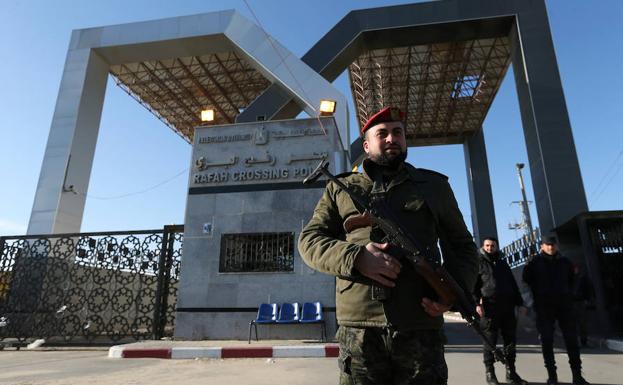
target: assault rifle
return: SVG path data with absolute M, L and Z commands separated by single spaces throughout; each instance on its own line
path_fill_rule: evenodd
M 347 233 L 360 228 L 375 225 L 386 235 L 384 241 L 391 245 L 390 254 L 398 257 L 409 262 L 417 273 L 431 286 L 438 296 L 438 302 L 448 306 L 454 306 L 472 329 L 480 336 L 487 347 L 494 352 L 495 358 L 499 361 L 505 363 L 506 359 L 501 349 L 495 347 L 484 334 L 479 324 L 480 318 L 474 309 L 474 305 L 469 301 L 464 291 L 447 271 L 438 263 L 432 260 L 431 256 L 425 254 L 425 250 L 414 236 L 407 232 L 397 219 L 391 209 L 383 199 L 373 199 L 369 200 L 350 189 L 328 170 L 329 163 L 323 159 L 316 168 L 302 183 L 308 184 L 314 182 L 323 174 L 349 195 L 354 202 L 365 210 L 362 214 L 347 219 L 343 225 Z

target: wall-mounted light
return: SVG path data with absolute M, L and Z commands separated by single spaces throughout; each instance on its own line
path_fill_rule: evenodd
M 336 106 L 336 101 L 330 100 L 321 100 L 320 103 L 320 115 L 323 116 L 330 116 L 334 114 Z
M 214 110 L 211 109 L 201 110 L 201 121 L 204 122 L 210 122 L 214 121 Z

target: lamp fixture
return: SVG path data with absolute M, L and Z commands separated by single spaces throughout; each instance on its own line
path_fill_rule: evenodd
M 330 100 L 321 100 L 320 103 L 320 116 L 330 116 L 334 114 L 336 106 L 336 101 Z
M 201 110 L 201 121 L 204 122 L 210 122 L 214 121 L 215 116 L 214 114 L 214 110 L 212 109 Z

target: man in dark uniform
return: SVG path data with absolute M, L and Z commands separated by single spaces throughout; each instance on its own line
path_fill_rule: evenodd
M 553 347 L 554 331 L 554 325 L 557 321 L 562 332 L 573 377 L 573 385 L 588 385 L 581 372 L 581 361 L 577 338 L 573 304 L 574 269 L 570 260 L 561 255 L 558 251 L 556 238 L 550 235 L 542 237 L 541 250 L 524 268 L 523 281 L 531 288 L 536 316 L 536 326 L 540 336 L 543 356 L 548 375 L 547 385 L 557 385 L 558 383 Z
M 499 332 L 502 335 L 506 360 L 506 378 L 509 383 L 517 385 L 526 385 L 527 383 L 517 374 L 515 366 L 516 350 L 516 331 L 517 321 L 514 308 L 519 307 L 525 312 L 521 295 L 511 270 L 498 249 L 498 242 L 496 238 L 486 237 L 483 242 L 483 246 L 479 250 L 480 261 L 479 266 L 479 272 L 473 294 L 476 305 L 476 311 L 482 317 L 481 322 L 485 335 L 495 346 Z M 486 380 L 489 385 L 499 385 L 494 368 L 495 357 L 492 350 L 483 345 L 484 362 L 486 371 Z
M 449 307 L 435 301 L 434 292 L 408 262 L 402 262 L 390 254 L 390 245 L 383 242 L 384 234 L 376 226 L 359 228 L 346 234 L 343 225 L 348 218 L 361 214 L 361 208 L 356 206 L 350 197 L 334 183 L 329 182 L 323 195 L 316 207 L 313 216 L 302 232 L 299 241 L 299 252 L 309 266 L 319 271 L 336 276 L 337 338 L 340 343 L 340 384 L 447 384 L 447 368 L 444 357 L 443 314 Z M 384 108 L 369 119 L 362 129 L 364 151 L 368 154 L 361 173 L 350 173 L 338 176 L 346 185 L 367 198 L 384 199 L 397 217 L 424 248 L 423 252 L 438 261 L 440 256 L 437 244 L 441 236 L 444 265 L 451 275 L 464 287 L 473 287 L 477 271 L 476 248 L 466 227 L 446 177 L 435 172 L 416 168 L 405 162 L 407 151 L 402 112 L 395 109 Z M 374 285 L 392 289 L 385 300 L 373 295 Z

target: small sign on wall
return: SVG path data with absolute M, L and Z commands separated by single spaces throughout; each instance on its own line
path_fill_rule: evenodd
M 212 236 L 213 227 L 212 222 L 205 222 L 207 223 L 203 223 L 202 230 L 203 234 L 204 234 L 210 237 Z

